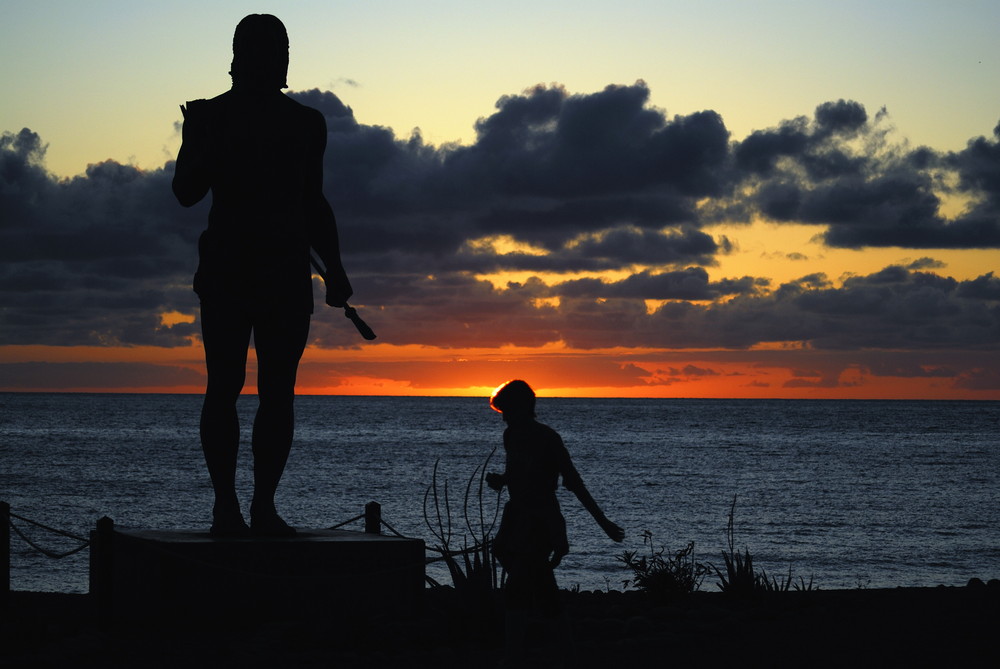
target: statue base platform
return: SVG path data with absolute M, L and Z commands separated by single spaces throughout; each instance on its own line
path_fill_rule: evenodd
M 301 530 L 292 538 L 213 538 L 208 532 L 99 529 L 92 534 L 91 561 L 91 591 L 102 617 L 123 620 L 157 617 L 264 619 L 342 618 L 363 615 L 403 615 L 419 611 L 424 585 L 425 550 L 421 540 L 342 530 Z

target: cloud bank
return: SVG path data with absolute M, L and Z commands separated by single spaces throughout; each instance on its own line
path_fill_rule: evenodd
M 838 100 L 820 104 L 811 118 L 793 118 L 734 141 L 720 115 L 710 110 L 677 117 L 650 106 L 647 86 L 641 82 L 578 95 L 557 86 L 541 86 L 500 98 L 493 114 L 476 122 L 476 140 L 470 145 L 428 146 L 417 131 L 403 139 L 384 127 L 364 125 L 335 94 L 315 89 L 290 95 L 322 112 L 329 126 L 324 188 L 338 216 L 346 263 L 367 318 L 385 343 L 454 347 L 538 346 L 559 341 L 579 350 L 610 347 L 747 349 L 770 342 L 798 341 L 816 350 L 996 349 L 1000 336 L 1000 280 L 991 273 L 964 282 L 942 275 L 932 258 L 835 283 L 816 273 L 776 286 L 767 276 L 715 276 L 716 259 L 732 251 L 732 241 L 710 233 L 712 224 L 763 221 L 814 225 L 826 246 L 839 248 L 990 249 L 1000 248 L 1000 127 L 953 153 L 890 143 L 886 110 L 871 115 L 857 102 Z M 170 194 L 173 162 L 148 172 L 112 161 L 90 165 L 83 176 L 59 180 L 45 170 L 45 142 L 25 128 L 0 138 L 0 344 L 187 346 L 198 333 L 198 324 L 163 318 L 165 312 L 197 313 L 190 282 L 196 263 L 196 241 L 208 215 L 206 203 L 185 211 Z M 313 327 L 314 344 L 330 348 L 354 346 L 357 336 L 332 311 L 320 311 Z M 964 202 L 959 214 L 945 216 L 945 199 Z

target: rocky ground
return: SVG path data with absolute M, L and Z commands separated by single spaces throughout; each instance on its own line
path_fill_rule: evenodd
M 685 665 L 695 667 L 874 667 L 878 666 L 951 667 L 1000 667 L 1000 582 L 974 580 L 964 587 L 874 589 L 774 593 L 740 600 L 719 592 L 699 592 L 670 602 L 657 602 L 640 592 L 563 592 L 573 631 L 574 655 L 565 663 L 555 645 L 548 643 L 554 628 L 541 619 L 528 627 L 529 654 L 522 666 L 615 667 Z M 216 614 L 208 607 L 198 619 L 99 621 L 88 595 L 12 592 L 0 629 L 0 666 L 9 667 L 370 667 L 493 667 L 503 662 L 503 618 L 493 608 L 464 604 L 451 588 L 428 589 L 421 614 L 406 618 L 354 618 L 342 615 L 306 620 L 283 620 L 279 613 L 269 620 L 247 621 L 235 611 Z

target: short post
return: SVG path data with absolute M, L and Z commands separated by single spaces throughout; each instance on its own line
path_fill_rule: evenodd
M 372 534 L 381 534 L 381 505 L 374 500 L 365 505 L 365 532 Z
M 90 558 L 90 594 L 95 603 L 100 624 L 106 625 L 111 621 L 112 607 L 112 586 L 113 574 L 112 547 L 114 528 L 114 523 L 111 518 L 104 516 L 96 522 L 96 530 L 91 532 Z
M 0 610 L 6 610 L 10 602 L 10 508 L 9 503 L 0 500 L 0 581 Z

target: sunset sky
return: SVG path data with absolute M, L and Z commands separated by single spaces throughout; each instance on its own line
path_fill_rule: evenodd
M 1000 399 L 1000 147 L 1000 2 L 775 2 L 510 1 L 503 3 L 370 1 L 340 2 L 3 2 L 0 34 L 0 391 L 202 392 L 204 375 L 192 275 L 209 202 L 183 210 L 170 194 L 173 161 L 180 143 L 180 103 L 227 91 L 233 28 L 247 13 L 273 13 L 284 21 L 290 37 L 289 95 L 326 115 L 325 192 L 338 216 L 344 259 L 356 293 L 352 301 L 379 336 L 365 343 L 340 312 L 319 304 L 298 381 L 302 394 L 485 395 L 504 380 L 521 376 L 547 396 Z

